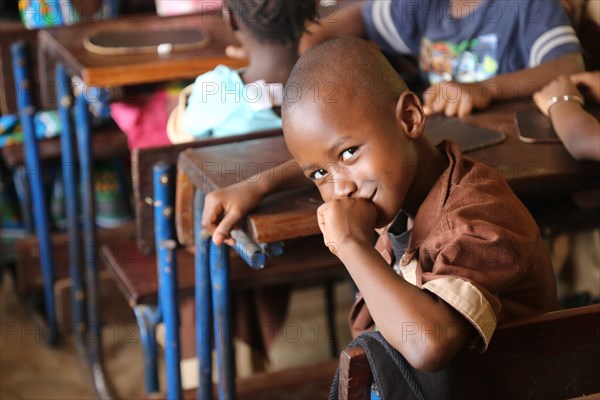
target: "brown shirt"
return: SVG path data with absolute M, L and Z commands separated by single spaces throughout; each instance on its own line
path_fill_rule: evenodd
M 420 207 L 415 218 L 406 252 L 400 260 L 394 260 L 392 248 L 384 228 L 375 247 L 390 264 L 396 267 L 407 281 L 438 296 L 464 316 L 478 331 L 482 340 L 482 350 L 486 349 L 498 322 L 541 313 L 557 309 L 557 300 L 555 278 L 551 263 L 533 218 L 496 170 L 480 162 L 463 157 L 458 145 L 446 141 L 443 146 L 449 159 L 449 166 L 440 177 Z M 354 334 L 368 328 L 372 320 L 365 315 L 366 307 L 361 307 L 359 300 L 350 314 Z

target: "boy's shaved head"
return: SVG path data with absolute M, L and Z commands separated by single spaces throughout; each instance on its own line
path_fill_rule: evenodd
M 407 90 L 407 86 L 380 51 L 364 40 L 353 37 L 342 37 L 329 40 L 316 46 L 303 55 L 296 64 L 287 82 L 282 109 L 283 116 L 294 111 L 297 106 L 308 100 L 327 103 L 338 102 L 350 94 L 355 97 L 366 99 L 368 107 L 374 112 L 388 107 L 391 101 L 397 100 L 401 93 Z

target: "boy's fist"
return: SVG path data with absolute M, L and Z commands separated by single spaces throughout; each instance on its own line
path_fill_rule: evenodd
M 375 233 L 376 216 L 376 210 L 374 205 L 370 201 L 357 198 L 343 198 L 331 200 L 325 203 L 318 208 L 317 213 L 319 226 L 323 234 L 325 244 L 336 256 L 340 257 L 348 244 L 357 244 L 372 247 Z

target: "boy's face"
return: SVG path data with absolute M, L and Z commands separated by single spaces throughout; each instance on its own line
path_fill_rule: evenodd
M 371 201 L 377 210 L 376 227 L 382 227 L 390 223 L 403 206 L 407 193 L 415 175 L 416 159 L 413 145 L 396 121 L 394 109 L 396 104 L 390 104 L 387 111 L 377 112 L 359 97 L 347 94 L 338 96 L 338 102 L 328 103 L 304 101 L 284 117 L 283 126 L 287 146 L 307 177 L 316 184 L 324 201 L 345 197 L 362 198 Z

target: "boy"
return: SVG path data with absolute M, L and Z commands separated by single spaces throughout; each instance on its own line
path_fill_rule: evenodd
M 370 38 L 388 55 L 409 55 L 419 57 L 419 64 L 430 85 L 424 95 L 426 113 L 444 112 L 448 116 L 464 116 L 476 109 L 485 109 L 494 101 L 527 97 L 560 74 L 570 74 L 584 70 L 579 42 L 567 16 L 558 0 L 452 0 L 432 1 L 398 0 L 394 1 L 374 0 L 345 7 L 321 23 L 310 27 L 311 34 L 304 35 L 301 50 L 332 37 L 351 35 Z
M 295 94 L 284 99 L 282 113 L 286 144 L 294 158 L 271 173 L 252 178 L 207 196 L 202 225 L 212 233 L 214 242 L 221 243 L 238 219 L 254 207 L 261 197 L 289 183 L 289 166 L 295 162 L 303 174 L 316 184 L 325 202 L 318 210 L 318 220 L 326 244 L 344 264 L 358 287 L 377 327 L 385 339 L 404 356 L 411 365 L 423 371 L 436 371 L 443 367 L 467 344 L 478 344 L 485 350 L 498 321 L 549 311 L 556 307 L 556 291 L 553 271 L 533 219 L 496 171 L 478 162 L 463 158 L 458 147 L 448 141 L 438 150 L 423 136 L 425 117 L 421 104 L 379 52 L 367 43 L 357 38 L 341 38 L 328 41 L 310 50 L 297 63 L 287 84 Z M 334 96 L 316 96 L 315 87 L 335 87 Z M 373 248 L 376 228 L 380 236 L 376 246 L 381 255 Z

